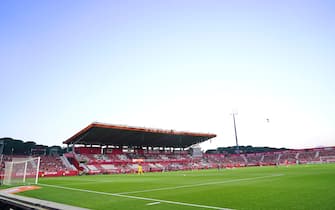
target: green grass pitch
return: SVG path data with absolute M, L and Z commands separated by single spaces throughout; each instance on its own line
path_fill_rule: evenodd
M 114 175 L 101 175 L 70 177 L 42 178 L 38 181 L 42 189 L 20 193 L 22 195 L 78 206 L 91 209 L 107 210 L 142 209 L 151 210 L 208 209 L 239 209 L 243 210 L 266 209 L 335 209 L 335 164 L 326 164 L 324 165 L 308 165 L 272 167 L 256 167 L 214 170 L 185 171 L 156 173 L 148 173 L 141 175 L 132 174 Z

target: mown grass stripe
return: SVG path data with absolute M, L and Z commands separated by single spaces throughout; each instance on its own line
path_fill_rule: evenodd
M 56 188 L 82 192 L 98 194 L 105 195 L 120 197 L 135 199 L 140 200 L 145 200 L 154 202 L 158 202 L 172 204 L 178 205 L 189 206 L 193 207 L 209 209 L 226 210 L 233 210 L 229 208 L 228 208 L 204 205 L 189 203 L 173 201 L 158 199 L 149 198 L 143 197 L 134 196 L 117 194 L 104 192 L 90 190 L 73 188 L 60 186 L 54 185 L 42 184 L 38 184 L 42 186 L 43 186 Z
M 260 179 L 275 177 L 282 176 L 285 174 L 274 174 L 269 176 L 254 177 L 238 179 L 227 180 L 223 181 L 211 182 L 194 184 L 188 185 L 184 185 L 171 187 L 167 187 L 151 189 L 146 190 L 132 191 L 119 193 L 115 193 L 113 194 L 122 195 L 138 193 L 141 193 L 157 191 L 172 190 L 180 189 L 183 188 L 187 188 L 203 186 L 212 185 L 223 184 L 237 182 L 248 181 Z

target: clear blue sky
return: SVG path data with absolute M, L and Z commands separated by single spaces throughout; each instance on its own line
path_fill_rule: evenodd
M 322 146 L 335 146 L 335 1 L 300 1 L 296 0 L 278 1 L 173 0 L 165 1 L 150 0 L 136 1 L 83 1 L 48 0 L 38 1 L 5 0 L 0 3 L 0 67 L 1 74 L 0 91 L 0 137 L 10 137 L 47 145 L 60 145 L 65 140 L 93 121 L 187 131 L 216 133 L 219 137 L 202 145 L 204 149 L 235 144 L 231 110 L 238 112 L 236 119 L 239 143 L 243 145 L 303 148 Z

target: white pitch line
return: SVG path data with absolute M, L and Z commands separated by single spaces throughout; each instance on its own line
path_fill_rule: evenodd
M 134 196 L 126 195 L 125 194 L 144 192 L 147 192 L 163 190 L 169 190 L 183 188 L 201 186 L 217 184 L 221 184 L 234 182 L 245 181 L 260 179 L 274 177 L 278 176 L 282 176 L 285 174 L 275 174 L 270 176 L 255 177 L 240 179 L 222 181 L 218 182 L 213 182 L 196 184 L 192 185 L 186 185 L 174 187 L 159 188 L 155 189 L 148 190 L 136 191 L 120 193 L 111 193 L 95 191 L 82 189 L 73 188 L 61 186 L 44 184 L 39 184 L 39 185 L 57 188 L 70 190 L 84 192 L 99 194 L 106 195 L 136 199 L 141 200 L 153 201 L 153 203 L 161 203 L 159 202 L 166 203 L 180 205 L 196 207 L 201 208 L 213 209 L 226 210 L 230 210 L 232 209 L 213 206 L 202 205 L 189 203 L 172 201 L 157 199 Z
M 235 182 L 246 181 L 261 179 L 265 178 L 269 178 L 279 176 L 283 176 L 283 174 L 274 174 L 270 176 L 255 177 L 239 179 L 229 180 L 213 182 L 202 183 L 189 185 L 184 185 L 171 187 L 167 187 L 144 190 L 136 191 L 123 192 L 119 193 L 115 193 L 113 194 L 119 195 L 123 195 L 137 193 L 151 192 L 156 191 L 169 190 L 173 190 L 177 189 L 194 187 L 210 185 L 222 184 Z
M 165 200 L 149 198 L 134 196 L 127 195 L 123 195 L 111 193 L 96 191 L 81 189 L 66 187 L 54 185 L 42 184 L 39 183 L 38 185 L 50 187 L 69 190 L 76 191 L 91 193 L 97 194 L 114 196 L 119 197 L 130 198 L 140 200 L 145 200 L 154 202 L 158 202 L 172 204 L 178 205 L 189 206 L 193 207 L 209 209 L 226 210 L 231 210 L 233 209 L 219 207 L 196 204 L 181 202 Z
M 155 202 L 151 203 L 145 204 L 149 206 L 154 205 L 160 204 L 160 202 Z
M 87 182 L 86 184 L 102 183 L 112 183 L 116 181 L 102 181 L 86 180 L 74 181 L 73 183 L 71 179 L 71 183 L 62 183 L 62 186 L 68 186 L 79 185 L 83 185 L 82 181 Z

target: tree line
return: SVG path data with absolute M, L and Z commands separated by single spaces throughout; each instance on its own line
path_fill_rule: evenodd
M 6 137 L 4 138 L 0 138 L 0 154 L 9 155 L 58 155 L 63 154 L 65 149 L 64 149 L 59 146 L 48 146 L 40 144 L 36 144 L 36 142 L 32 141 L 27 141 L 25 142 L 21 140 Z
M 285 148 L 280 148 L 262 147 L 254 147 L 249 145 L 247 146 L 239 146 L 239 148 L 236 147 L 238 146 L 220 147 L 219 147 L 216 149 L 207 150 L 206 153 L 211 154 L 232 154 L 243 153 L 241 154 L 256 153 L 273 152 L 278 151 L 289 150 Z

